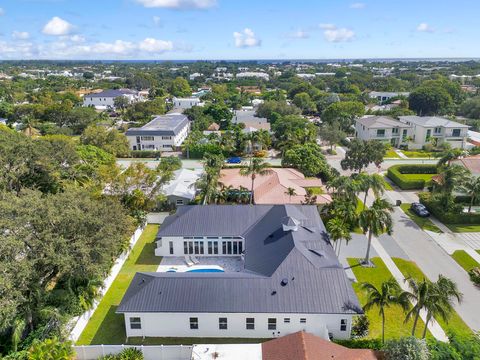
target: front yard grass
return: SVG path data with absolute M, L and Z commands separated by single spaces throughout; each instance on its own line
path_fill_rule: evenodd
M 128 339 L 127 345 L 181 345 L 204 344 L 238 344 L 257 343 L 261 343 L 272 339 L 269 338 L 203 338 L 199 338 L 195 337 L 191 338 L 187 337 L 148 337 L 144 338 L 140 337 L 132 337 Z
M 98 306 L 78 340 L 76 345 L 105 344 L 121 344 L 126 342 L 126 336 L 123 315 L 117 314 L 115 312 L 136 272 L 152 272 L 156 271 L 161 260 L 161 258 L 154 255 L 155 242 L 155 238 L 158 231 L 158 225 L 148 224 L 144 230 L 116 278 Z
M 480 266 L 480 264 L 474 259 L 466 252 L 463 250 L 457 250 L 451 255 L 454 260 L 466 271 L 468 272 L 474 268 Z
M 445 224 L 448 228 L 454 232 L 460 233 L 465 232 L 480 232 L 480 223 L 479 225 L 473 224 Z
M 403 154 L 409 158 L 431 158 L 435 156 L 435 153 L 431 152 L 421 151 L 423 150 L 414 151 L 402 150 Z
M 438 233 L 442 233 L 442 232 L 436 225 L 432 223 L 430 219 L 426 218 L 423 218 L 417 215 L 412 211 L 410 209 L 410 205 L 412 204 L 406 203 L 402 203 L 400 206 L 401 208 L 405 213 L 407 215 L 420 227 L 424 230 L 426 230 Z
M 311 193 L 309 194 L 315 195 L 319 195 L 324 194 L 324 190 L 320 187 L 307 187 L 306 190 Z
M 347 260 L 358 282 L 352 284 L 362 306 L 367 302 L 367 295 L 361 288 L 361 283 L 368 282 L 379 288 L 383 282 L 389 280 L 392 276 L 390 272 L 384 263 L 380 258 L 376 257 L 371 260 L 376 266 L 370 268 L 359 265 L 359 259 L 349 258 Z M 404 324 L 405 315 L 400 306 L 393 306 L 385 309 L 385 338 L 388 339 L 410 336 L 413 324 L 412 320 Z M 370 321 L 370 325 L 368 338 L 381 338 L 382 330 L 381 319 L 378 308 L 373 308 L 365 313 Z M 417 326 L 416 332 L 416 336 L 421 337 L 424 326 L 424 322 L 420 320 Z M 432 337 L 428 331 L 426 335 Z
M 385 186 L 385 190 L 390 191 L 394 190 L 393 186 L 391 184 L 387 179 L 385 175 L 383 178 L 384 186 Z
M 457 313 L 453 312 L 450 317 L 448 323 L 440 318 L 436 319 L 445 332 L 452 330 L 460 334 L 472 334 L 471 330 Z M 411 277 L 419 281 L 423 280 L 426 277 L 419 267 L 414 262 L 398 258 L 391 258 L 405 277 Z
M 385 154 L 384 158 L 400 158 L 400 156 L 392 149 L 388 149 Z

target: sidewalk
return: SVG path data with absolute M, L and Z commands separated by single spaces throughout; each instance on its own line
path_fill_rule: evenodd
M 402 289 L 405 291 L 410 291 L 408 284 L 404 281 L 405 277 L 401 272 L 383 247 L 380 243 L 377 238 L 372 238 L 372 246 L 375 251 L 385 264 Z M 428 326 L 430 332 L 436 339 L 440 341 L 447 342 L 448 338 L 447 336 L 437 321 L 431 321 Z M 422 310 L 420 313 L 421 318 L 425 323 L 426 319 L 426 311 Z

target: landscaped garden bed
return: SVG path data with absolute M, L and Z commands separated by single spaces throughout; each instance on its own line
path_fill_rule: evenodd
M 422 189 L 429 185 L 433 176 L 437 175 L 437 165 L 425 165 L 419 164 L 417 165 L 395 165 L 389 168 L 387 174 L 388 178 L 392 180 L 395 184 L 403 190 L 417 190 Z

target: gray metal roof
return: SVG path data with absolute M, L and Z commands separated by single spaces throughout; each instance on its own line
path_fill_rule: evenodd
M 423 117 L 417 116 L 400 116 L 399 119 L 403 122 L 410 122 L 410 123 L 425 127 L 436 127 L 459 128 L 468 128 L 468 125 L 461 124 L 457 122 L 445 118 L 434 116 L 429 117 L 427 116 Z
M 149 136 L 159 136 L 163 135 L 168 136 L 174 136 L 178 134 L 189 122 L 187 116 L 177 113 L 171 113 L 173 114 L 160 115 L 156 117 L 151 121 L 143 126 L 139 128 L 131 128 L 126 131 L 126 136 L 140 136 L 144 135 Z
M 408 128 L 408 125 L 388 116 L 365 116 L 356 120 L 357 122 L 369 128 Z
M 168 312 L 307 313 L 362 313 L 361 307 L 343 268 L 336 257 L 315 206 L 297 205 L 218 205 L 205 206 L 182 206 L 176 214 L 167 218 L 157 236 L 183 236 L 220 235 L 241 236 L 245 238 L 245 271 L 234 273 L 137 273 L 117 310 L 118 313 L 135 312 Z M 295 218 L 296 228 L 292 231 L 285 231 L 282 226 Z M 287 285 L 281 285 L 286 278 Z
M 137 94 L 137 92 L 133 90 L 127 89 L 108 89 L 98 93 L 93 93 L 85 95 L 85 97 L 91 97 L 95 98 L 100 97 L 113 97 L 113 98 L 125 95 L 136 94 Z

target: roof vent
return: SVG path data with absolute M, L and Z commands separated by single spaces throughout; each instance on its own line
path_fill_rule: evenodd
M 281 286 L 284 287 L 288 284 L 288 280 L 289 279 L 285 278 L 281 280 Z
M 272 296 L 277 294 L 277 292 L 275 290 L 271 292 L 271 294 Z
M 296 231 L 298 230 L 298 226 L 300 223 L 301 222 L 292 217 L 288 216 L 289 217 L 285 217 L 282 222 L 283 231 L 285 232 L 292 231 Z

